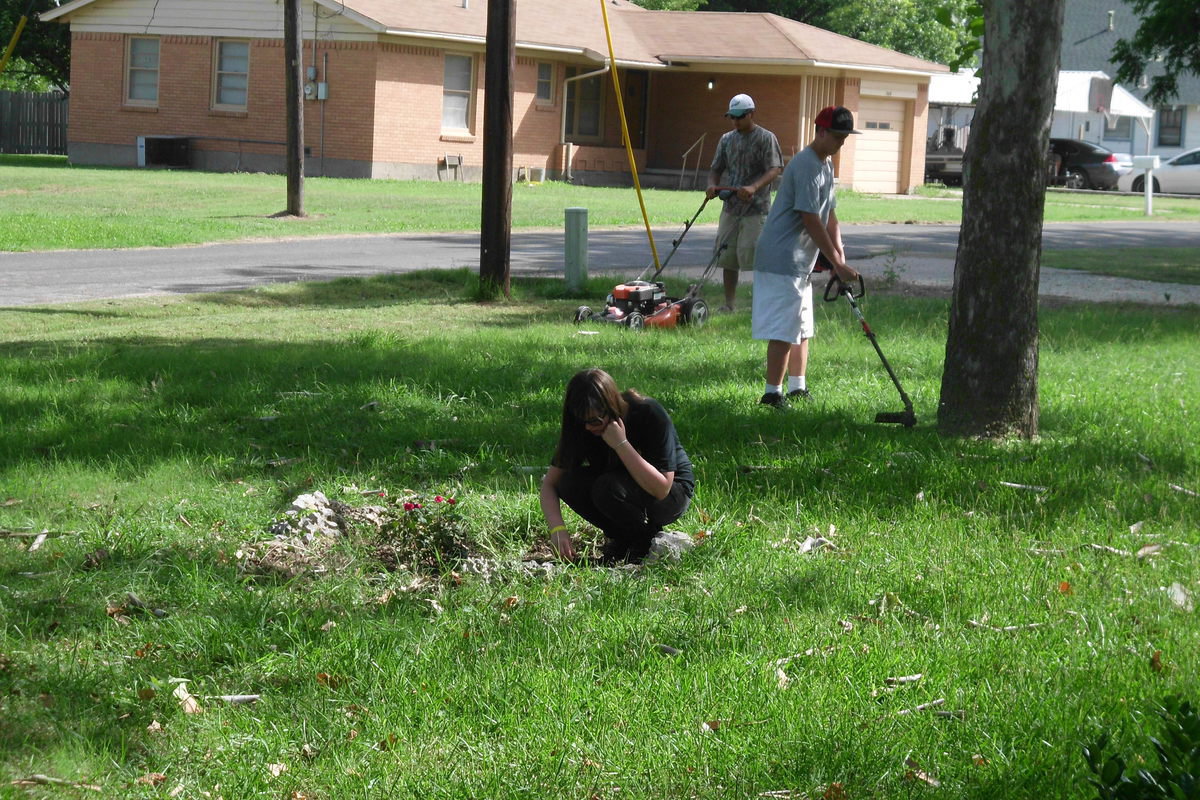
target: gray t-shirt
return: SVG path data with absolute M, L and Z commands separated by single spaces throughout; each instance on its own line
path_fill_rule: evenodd
M 711 171 L 720 173 L 722 185 L 741 187 L 752 183 L 770 169 L 784 166 L 782 155 L 776 136 L 758 124 L 752 129 L 745 133 L 734 130 L 725 133 L 719 141 L 711 166 Z M 770 182 L 758 190 L 745 213 L 750 214 L 766 214 L 770 208 Z M 736 214 L 742 211 L 743 202 L 735 195 L 725 201 L 724 211 Z
M 811 271 L 819 249 L 805 228 L 800 212 L 817 213 L 824 226 L 828 224 L 830 213 L 836 206 L 831 159 L 821 160 L 811 147 L 806 147 L 789 162 L 783 173 L 775 201 L 758 241 L 753 270 L 799 277 L 807 276 Z

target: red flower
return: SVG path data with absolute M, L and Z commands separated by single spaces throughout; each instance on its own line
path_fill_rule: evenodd
M 405 511 L 410 511 L 422 508 L 421 504 L 417 503 L 410 502 L 406 502 L 402 505 Z
M 446 499 L 442 496 L 440 495 L 436 495 L 434 499 L 435 503 L 440 503 L 444 501 Z
M 456 504 L 456 500 L 452 498 L 445 498 L 446 502 L 451 505 Z

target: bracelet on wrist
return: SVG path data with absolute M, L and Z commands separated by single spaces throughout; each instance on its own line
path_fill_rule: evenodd
M 561 524 L 550 528 L 549 533 L 552 535 L 560 531 L 567 531 L 567 527 L 565 524 Z
M 616 444 L 613 449 L 616 450 L 623 446 L 629 444 L 628 439 L 625 439 L 621 441 L 622 442 Z

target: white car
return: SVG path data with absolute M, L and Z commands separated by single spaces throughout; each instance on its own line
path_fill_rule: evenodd
M 1152 172 L 1152 189 L 1156 193 L 1200 194 L 1200 147 L 1185 152 L 1162 162 L 1160 167 Z M 1136 169 L 1118 178 L 1118 191 L 1143 193 L 1144 187 L 1145 171 Z

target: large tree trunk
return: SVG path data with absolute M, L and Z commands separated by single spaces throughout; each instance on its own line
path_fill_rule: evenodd
M 1037 298 L 1049 135 L 1056 92 L 1064 0 L 984 0 L 985 38 L 980 95 L 964 160 L 964 209 L 955 272 L 945 361 L 938 412 L 939 430 L 952 435 L 1035 436 L 1038 428 L 1038 339 Z

